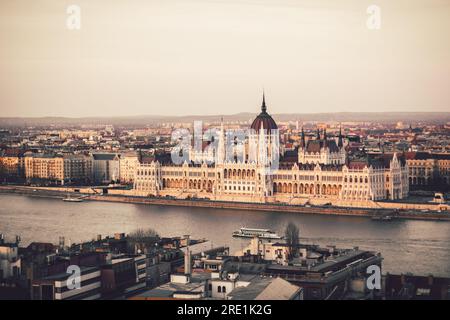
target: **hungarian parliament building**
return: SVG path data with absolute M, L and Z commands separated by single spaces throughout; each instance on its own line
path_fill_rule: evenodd
M 381 154 L 377 157 L 364 160 L 350 161 L 345 147 L 346 142 L 340 131 L 338 137 L 327 137 L 326 131 L 317 131 L 317 137 L 306 139 L 302 128 L 300 143 L 293 153 L 287 154 L 280 143 L 277 124 L 268 113 L 264 97 L 261 112 L 254 120 L 242 145 L 239 160 L 234 154 L 227 156 L 227 137 L 222 124 L 218 134 L 217 152 L 202 147 L 199 153 L 191 147 L 189 151 L 189 159 L 177 164 L 170 160 L 155 159 L 148 163 L 142 163 L 137 166 L 134 184 L 134 194 L 140 196 L 153 196 L 172 197 L 182 199 L 207 199 L 211 200 L 267 203 L 310 204 L 353 204 L 361 202 L 384 200 L 397 200 L 407 197 L 409 191 L 408 170 L 404 157 L 396 154 Z

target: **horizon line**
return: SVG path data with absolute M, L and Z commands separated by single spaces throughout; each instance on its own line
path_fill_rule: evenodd
M 140 117 L 169 118 L 196 117 L 216 117 L 234 116 L 238 115 L 247 114 L 251 115 L 258 114 L 258 112 L 239 112 L 241 113 L 227 114 L 208 114 L 202 115 L 196 114 L 174 115 L 146 114 L 124 115 L 117 115 L 107 116 L 103 115 L 81 116 L 63 116 L 65 115 L 47 116 L 1 116 L 0 119 L 47 119 L 56 118 L 75 119 L 98 118 L 136 118 Z M 339 111 L 335 112 L 314 112 L 282 113 L 270 113 L 274 116 L 279 115 L 313 115 L 336 114 L 440 114 L 438 113 L 446 114 L 450 114 L 450 111 L 360 111 L 356 112 L 348 111 Z

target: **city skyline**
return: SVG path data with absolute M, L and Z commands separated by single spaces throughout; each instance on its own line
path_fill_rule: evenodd
M 448 37 L 450 5 L 445 1 L 376 1 L 381 10 L 381 28 L 373 31 L 367 27 L 367 8 L 373 3 L 350 0 L 337 4 L 327 0 L 241 1 L 133 1 L 132 5 L 110 0 L 107 6 L 98 1 L 63 1 L 41 0 L 31 3 L 24 1 L 3 1 L 0 5 L 0 43 L 2 50 L 0 57 L 1 110 L 4 117 L 32 117 L 53 116 L 78 117 L 157 115 L 167 116 L 201 114 L 252 112 L 259 102 L 260 92 L 265 88 L 272 114 L 291 113 L 373 111 L 417 112 L 424 111 L 444 112 L 449 110 L 450 95 L 446 89 L 450 72 L 448 42 L 442 40 Z M 80 30 L 67 29 L 67 8 L 73 4 L 78 5 L 81 11 Z
M 276 317 L 287 308 L 274 300 L 289 300 L 293 309 L 309 300 L 380 300 L 450 300 L 450 41 L 450 0 L 4 0 L 0 2 L 0 248 L 0 300 L 137 300 L 157 304 L 165 315 L 181 318 Z M 360 313 L 340 310 L 346 316 Z

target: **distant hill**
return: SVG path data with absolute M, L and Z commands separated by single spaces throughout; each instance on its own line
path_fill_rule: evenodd
M 0 118 L 0 127 L 35 126 L 62 125 L 101 124 L 124 125 L 133 125 L 137 126 L 154 124 L 158 123 L 192 122 L 195 120 L 212 121 L 219 121 L 222 115 L 201 115 L 173 116 L 144 115 L 140 116 L 120 117 L 85 117 L 81 118 L 59 117 L 22 117 Z M 272 114 L 276 121 L 312 121 L 361 122 L 377 122 L 390 123 L 402 121 L 406 124 L 421 122 L 441 124 L 450 122 L 450 112 L 344 112 L 338 113 Z M 223 115 L 224 121 L 248 121 L 256 117 L 257 113 L 240 113 L 232 115 Z

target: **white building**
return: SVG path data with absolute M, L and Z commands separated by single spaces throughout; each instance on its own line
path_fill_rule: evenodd
M 102 283 L 101 270 L 97 267 L 80 267 L 80 288 L 71 287 L 73 286 L 71 278 L 72 274 L 66 272 L 50 276 L 35 280 L 33 280 L 32 287 L 33 300 L 93 300 L 101 298 L 101 287 Z
M 323 136 L 322 138 L 318 129 L 316 140 L 305 141 L 305 135 L 302 127 L 301 142 L 298 152 L 298 162 L 302 164 L 314 164 L 337 165 L 342 165 L 346 163 L 346 152 L 344 148 L 342 133 L 340 131 L 337 144 L 334 139 L 328 139 L 324 129 Z
M 250 133 L 243 146 L 236 144 L 229 144 L 222 125 L 219 133 L 217 150 L 214 163 L 204 163 L 186 162 L 178 165 L 156 159 L 150 164 L 138 164 L 134 184 L 135 194 L 141 196 L 171 196 L 179 198 L 205 198 L 213 200 L 267 203 L 280 202 L 295 204 L 304 204 L 311 201 L 322 203 L 364 202 L 388 199 L 395 200 L 407 197 L 409 190 L 407 165 L 403 157 L 399 157 L 395 154 L 383 154 L 376 158 L 368 158 L 364 161 L 354 162 L 348 161 L 341 133 L 337 139 L 329 139 L 324 131 L 322 138 L 319 133 L 315 140 L 305 141 L 304 132 L 296 160 L 283 160 L 282 148 L 279 144 L 277 124 L 267 112 L 266 104 L 263 97 L 262 110 L 250 126 Z
M 285 243 L 281 242 L 273 242 L 270 240 L 266 240 L 255 237 L 251 239 L 251 241 L 249 245 L 240 251 L 235 254 L 235 256 L 240 256 L 249 255 L 260 256 L 263 260 L 268 261 L 282 265 L 288 265 L 289 259 L 289 248 Z

